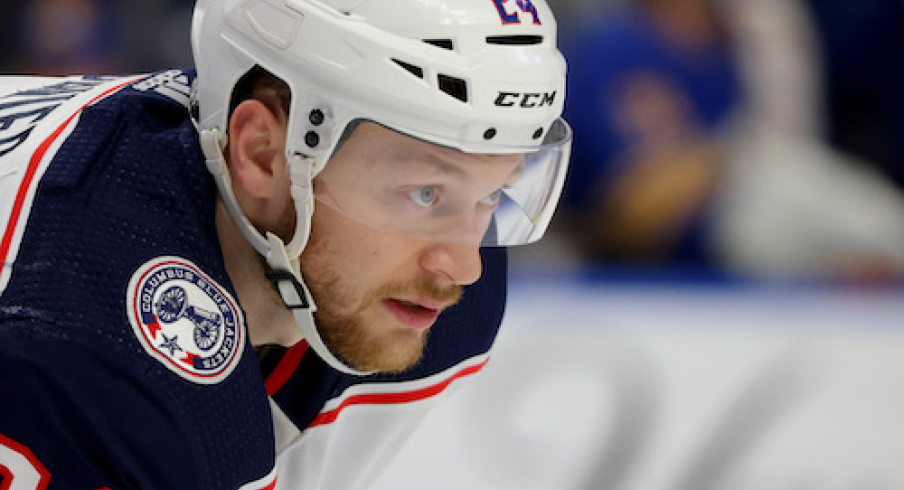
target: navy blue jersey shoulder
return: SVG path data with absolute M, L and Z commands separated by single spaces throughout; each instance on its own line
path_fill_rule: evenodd
M 398 374 L 381 374 L 359 377 L 342 374 L 329 367 L 316 355 L 305 355 L 291 375 L 271 396 L 274 400 L 299 429 L 307 428 L 322 409 L 325 402 L 339 395 L 353 385 L 363 384 L 410 381 L 425 378 L 445 371 L 472 357 L 483 355 L 489 351 L 496 337 L 504 314 L 507 292 L 507 254 L 504 248 L 481 248 L 483 274 L 477 282 L 465 288 L 461 301 L 442 313 L 430 332 L 422 360 L 409 370 Z M 286 353 L 285 349 L 273 348 L 268 356 L 262 358 L 262 367 L 266 375 L 270 375 L 279 365 Z
M 172 71 L 143 78 L 85 108 L 40 180 L 8 284 L 0 297 L 0 389 L 4 394 L 0 409 L 0 444 L 16 443 L 27 448 L 49 473 L 49 489 L 156 488 L 234 489 L 265 476 L 273 469 L 274 451 L 271 419 L 261 375 L 246 335 L 238 349 L 237 363 L 227 378 L 215 383 L 194 383 L 176 374 L 142 348 L 128 319 L 128 289 L 135 272 L 157 257 L 170 256 L 186 259 L 234 296 L 222 259 L 214 222 L 216 188 L 206 169 L 186 107 L 189 72 Z

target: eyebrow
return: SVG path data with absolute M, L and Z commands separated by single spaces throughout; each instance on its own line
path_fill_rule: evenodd
M 464 180 L 468 177 L 468 172 L 462 168 L 462 164 L 449 161 L 441 156 L 431 152 L 426 152 L 422 154 L 407 155 L 401 160 L 406 164 L 429 165 L 444 175 L 450 176 L 459 180 Z M 514 166 L 506 177 L 505 185 L 517 181 L 524 172 L 526 165 L 523 155 L 519 162 Z
M 449 161 L 436 154 L 427 152 L 422 153 L 410 152 L 399 159 L 404 166 L 413 166 L 422 167 L 426 165 L 433 168 L 443 175 L 453 177 L 459 180 L 465 180 L 467 176 L 467 172 L 458 164 Z
M 468 173 L 463 169 L 461 164 L 451 162 L 438 155 L 431 153 L 427 153 L 423 162 L 439 170 L 445 174 L 449 174 L 459 179 L 464 180 Z

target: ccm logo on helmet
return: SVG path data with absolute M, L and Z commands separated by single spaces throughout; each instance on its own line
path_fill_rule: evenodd
M 521 23 L 517 10 L 513 8 L 508 9 L 505 4 L 511 0 L 492 0 L 501 18 L 503 25 L 508 24 Z M 510 3 L 516 4 L 521 11 L 532 16 L 533 24 L 541 25 L 538 12 L 530 0 L 515 0 Z
M 507 92 L 500 91 L 495 101 L 495 105 L 501 107 L 514 107 L 531 108 L 535 107 L 552 106 L 557 92 L 556 91 L 543 93 L 529 93 Z

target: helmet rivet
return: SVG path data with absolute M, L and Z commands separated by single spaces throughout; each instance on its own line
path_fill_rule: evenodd
M 533 137 L 533 139 L 537 139 L 541 137 L 543 133 L 543 128 L 539 128 L 534 132 Z
M 488 140 L 494 138 L 496 134 L 496 129 L 494 128 L 488 128 L 484 133 L 484 139 Z
M 318 109 L 315 109 L 310 112 L 309 117 L 310 122 L 315 126 L 321 125 L 324 121 L 325 117 L 322 111 Z
M 308 131 L 305 135 L 304 139 L 306 144 L 311 148 L 316 147 L 319 143 L 320 138 L 318 134 L 312 131 Z

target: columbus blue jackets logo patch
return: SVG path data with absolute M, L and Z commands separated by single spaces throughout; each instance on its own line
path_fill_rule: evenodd
M 218 383 L 229 375 L 240 360 L 244 344 L 244 326 L 238 304 L 227 291 L 201 271 L 195 264 L 178 257 L 158 257 L 144 264 L 133 275 L 128 286 L 127 301 L 128 315 L 135 334 L 146 351 L 172 371 L 189 381 L 205 384 Z

